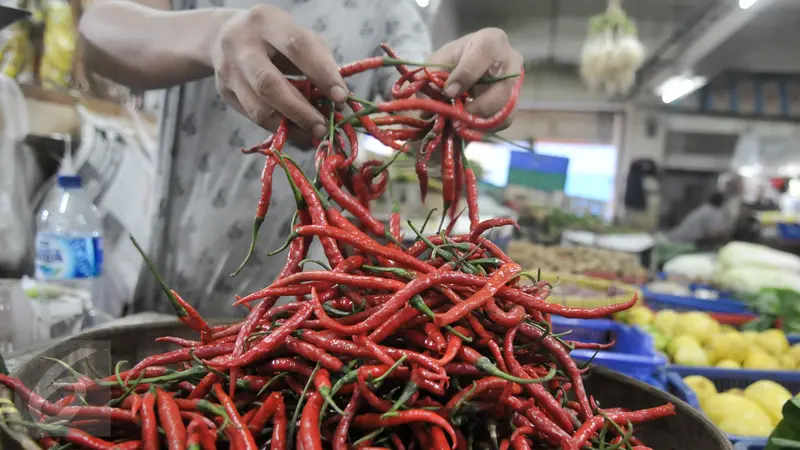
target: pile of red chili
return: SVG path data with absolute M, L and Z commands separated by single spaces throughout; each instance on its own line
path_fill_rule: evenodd
M 182 322 L 198 333 L 197 341 L 165 336 L 158 341 L 176 344 L 177 350 L 147 357 L 130 369 L 100 380 L 77 374 L 76 381 L 58 386 L 63 397 L 56 401 L 44 399 L 10 376 L 0 375 L 0 382 L 17 392 L 38 425 L 26 422 L 43 448 L 136 449 L 301 449 L 538 449 L 647 449 L 633 434 L 634 426 L 675 413 L 672 404 L 639 411 L 600 407 L 584 389 L 582 369 L 568 355 L 573 348 L 605 348 L 601 346 L 569 341 L 551 332 L 550 314 L 574 318 L 599 318 L 632 306 L 637 301 L 594 309 L 571 308 L 548 302 L 549 285 L 526 273 L 483 234 L 492 228 L 514 223 L 504 219 L 480 220 L 475 176 L 464 154 L 464 141 L 479 140 L 507 119 L 516 103 L 523 77 L 517 73 L 513 95 L 507 105 L 490 119 L 465 113 L 469 93 L 450 101 L 441 92 L 449 73 L 427 67 L 410 68 L 387 48 L 388 57 L 378 57 L 341 67 L 343 77 L 390 64 L 402 74 L 393 90 L 394 100 L 377 105 L 350 98 L 351 117 L 339 112 L 307 80 L 292 81 L 331 121 L 329 138 L 317 143 L 317 179 L 309 179 L 292 159 L 281 153 L 290 124 L 286 120 L 267 142 L 247 152 L 265 155 L 262 198 L 257 207 L 254 237 L 268 210 L 274 171 L 279 168 L 288 177 L 298 206 L 285 266 L 272 284 L 237 301 L 251 310 L 244 322 L 212 327 L 156 274 Z M 388 177 L 385 161 L 369 161 L 356 168 L 358 127 L 385 144 L 414 158 L 423 197 L 427 189 L 427 165 L 432 154 L 439 151 L 445 210 L 454 220 L 460 199 L 465 196 L 471 232 L 455 236 L 448 228 L 427 236 L 420 231 L 414 244 L 404 248 L 399 213 L 393 212 L 387 226 L 370 213 L 370 202 L 387 193 Z M 312 239 L 320 240 L 327 262 L 314 261 L 325 270 L 302 271 Z M 422 112 L 425 119 L 395 114 L 404 111 Z M 295 297 L 295 302 L 274 306 L 279 297 Z

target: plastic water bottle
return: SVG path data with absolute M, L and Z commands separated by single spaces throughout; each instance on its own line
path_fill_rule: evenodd
M 79 176 L 61 175 L 57 179 L 57 184 L 48 194 L 38 215 L 35 248 L 35 275 L 39 301 L 37 307 L 50 328 L 50 338 L 73 333 L 95 325 L 98 320 L 92 299 L 102 294 L 103 245 L 102 221 L 98 211 L 86 195 Z

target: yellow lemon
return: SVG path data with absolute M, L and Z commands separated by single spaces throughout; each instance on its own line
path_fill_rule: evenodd
M 743 367 L 748 369 L 771 370 L 780 370 L 780 364 L 778 360 L 763 351 L 751 349 L 748 353 L 747 357 L 743 363 Z
M 778 359 L 779 363 L 782 369 L 787 370 L 794 370 L 797 368 L 797 364 L 795 360 L 788 354 L 783 354 Z
M 789 343 L 784 332 L 778 329 L 769 329 L 758 334 L 755 340 L 756 344 L 770 354 L 777 357 L 781 355 L 789 350 Z
M 732 369 L 741 369 L 741 366 L 742 367 L 740 363 L 736 361 L 728 359 L 724 359 L 719 361 L 714 365 L 719 368 Z
M 743 390 L 739 388 L 732 388 L 725 392 L 727 393 L 742 396 L 744 396 L 744 390 Z
M 693 311 L 685 313 L 675 324 L 673 332 L 675 336 L 689 335 L 694 337 L 702 344 L 707 342 L 719 332 L 719 323 L 707 314 L 699 311 Z
M 653 321 L 654 315 L 653 311 L 646 307 L 641 307 L 637 306 L 629 310 L 626 318 L 626 322 L 630 324 L 635 325 L 643 326 L 648 325 Z
M 712 381 L 705 377 L 698 375 L 691 375 L 684 378 L 683 380 L 686 384 L 694 393 L 700 403 L 702 403 L 713 396 L 718 394 L 716 387 Z
M 753 410 L 760 412 L 767 418 L 767 421 L 771 423 L 771 421 L 756 403 L 746 397 L 729 393 L 721 393 L 707 399 L 702 405 L 702 408 L 712 422 L 718 425 L 724 420 L 729 417 L 737 418 L 742 416 L 745 412 Z
M 783 418 L 782 409 L 785 403 L 792 398 L 791 393 L 785 388 L 776 382 L 769 380 L 759 380 L 747 387 L 744 391 L 745 396 L 760 406 L 770 417 L 775 426 Z
M 733 333 L 738 333 L 737 329 L 730 325 L 722 324 L 721 323 L 719 332 L 720 334 Z
M 683 336 L 679 336 L 672 338 L 666 347 L 667 352 L 669 356 L 674 356 L 678 349 L 685 347 L 695 347 L 700 348 L 700 344 L 698 340 L 692 336 L 685 335 Z
M 666 336 L 672 336 L 673 334 L 675 325 L 679 319 L 680 316 L 675 310 L 666 309 L 657 312 L 653 318 L 653 327 L 660 333 Z
M 787 355 L 791 357 L 795 362 L 795 365 L 800 365 L 800 343 L 796 343 L 791 346 L 787 353 Z
M 759 333 L 757 331 L 751 330 L 746 330 L 748 331 L 743 331 L 741 334 L 745 341 L 749 343 L 750 344 L 754 344 L 757 337 Z
M 718 426 L 721 430 L 727 433 L 742 436 L 768 437 L 772 433 L 774 426 L 764 412 L 757 409 L 756 410 L 747 412 L 740 417 L 729 417 L 720 422 Z
M 734 332 L 723 334 L 715 336 L 708 342 L 707 347 L 712 360 L 718 361 L 723 360 L 732 360 L 739 363 L 743 362 L 747 354 L 747 343 L 743 337 L 738 333 Z
M 677 350 L 673 358 L 675 363 L 679 365 L 694 366 L 709 366 L 710 362 L 709 358 L 705 351 L 700 346 L 683 346 Z

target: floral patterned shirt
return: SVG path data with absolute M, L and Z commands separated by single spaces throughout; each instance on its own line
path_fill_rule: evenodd
M 164 103 L 160 157 L 158 168 L 160 201 L 150 249 L 157 265 L 169 284 L 204 315 L 215 317 L 244 315 L 247 309 L 232 306 L 236 295 L 244 295 L 270 284 L 285 263 L 285 254 L 267 258 L 266 251 L 279 247 L 289 234 L 295 204 L 285 178 L 280 171 L 275 173 L 273 195 L 266 222 L 261 228 L 256 253 L 242 272 L 235 279 L 229 276 L 244 258 L 249 246 L 253 216 L 260 192 L 263 157 L 242 155 L 239 150 L 263 141 L 269 134 L 224 103 L 215 88 L 213 79 L 205 79 L 170 89 Z M 297 23 L 323 36 L 339 64 L 382 54 L 379 45 L 386 41 L 406 60 L 423 60 L 430 51 L 429 35 L 416 5 L 410 0 L 270 0 L 271 4 L 290 12 Z M 376 72 L 364 73 L 346 80 L 351 91 L 361 98 L 386 97 L 397 75 L 394 69 L 386 68 Z M 133 311 L 170 311 L 170 306 L 151 275 L 140 276 Z M 248 8 L 257 3 L 252 0 L 173 0 L 175 9 L 218 7 Z M 301 163 L 307 173 L 313 172 L 313 152 L 287 146 L 286 152 Z

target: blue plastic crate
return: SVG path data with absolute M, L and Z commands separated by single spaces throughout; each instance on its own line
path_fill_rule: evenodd
M 596 353 L 592 350 L 575 350 L 570 354 L 576 361 L 587 361 L 592 360 L 592 364 L 606 367 L 663 389 L 664 385 L 662 374 L 668 360 L 656 351 L 651 336 L 637 327 L 626 326 L 610 320 L 602 319 L 591 320 L 569 319 L 553 316 L 553 333 L 560 333 L 571 331 L 564 339 L 582 342 L 606 344 L 614 340 L 614 346 L 609 350 L 600 351 Z
M 767 439 L 751 439 L 747 438 L 737 442 L 734 446 L 734 450 L 764 450 L 767 443 Z
M 784 240 L 800 240 L 800 224 L 794 223 L 777 223 L 777 229 L 778 237 Z
M 718 298 L 714 300 L 703 299 L 691 296 L 686 296 L 674 295 L 652 292 L 645 285 L 641 290 L 646 303 L 652 310 L 672 309 L 678 311 L 698 311 L 735 314 L 744 314 L 751 315 L 753 314 L 746 304 L 733 298 L 722 295 Z

